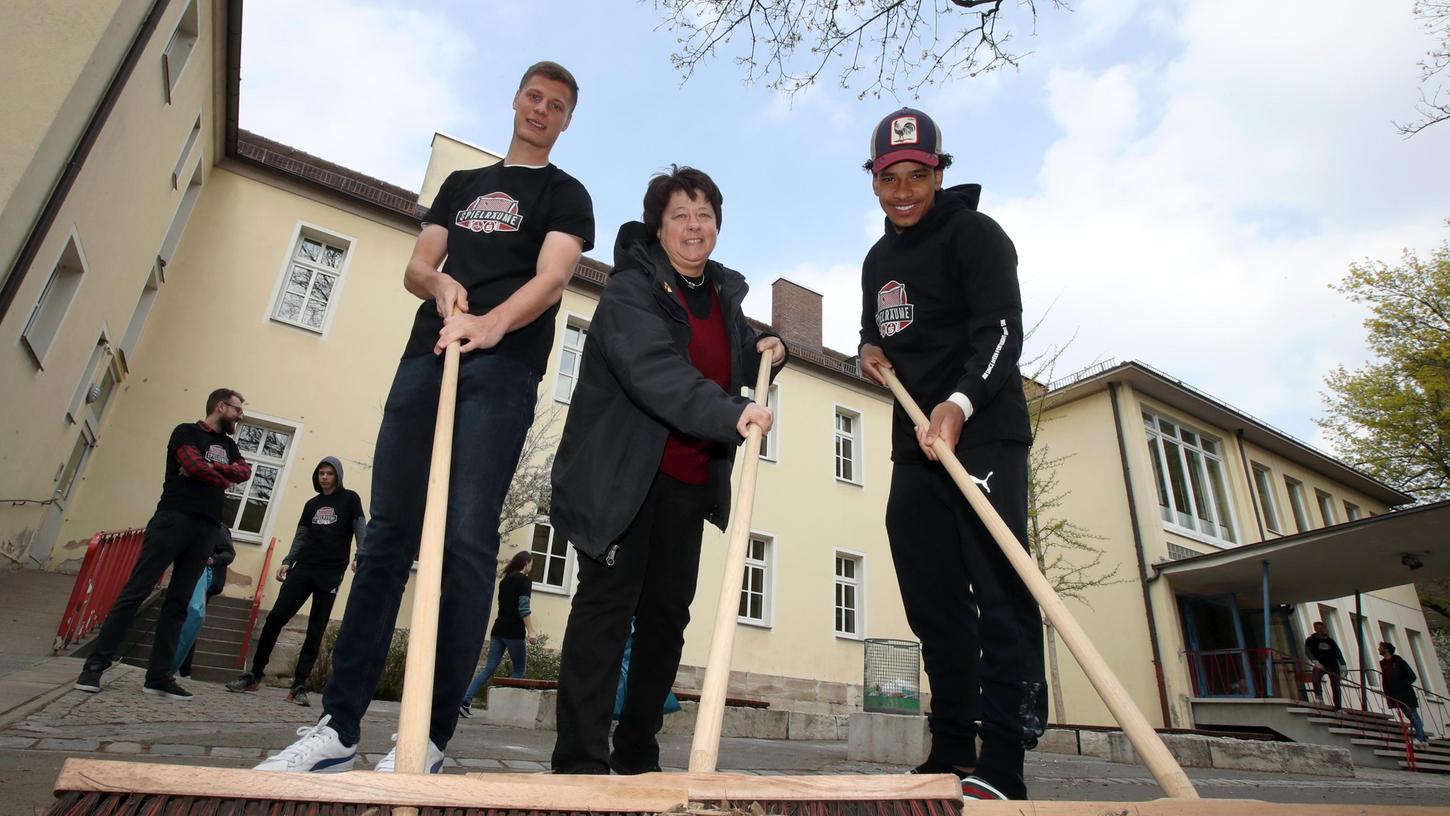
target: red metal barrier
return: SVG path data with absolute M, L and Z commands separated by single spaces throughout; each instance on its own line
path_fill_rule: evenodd
M 98 628 L 112 607 L 130 575 L 139 556 L 145 529 L 135 528 L 121 531 L 101 532 L 94 535 L 88 545 L 81 569 L 77 575 L 53 644 L 53 651 L 60 652 Z
M 244 668 L 249 650 L 252 635 L 259 612 L 265 584 L 270 573 L 270 565 L 277 540 L 274 536 L 269 543 L 260 574 L 257 581 L 251 610 L 246 627 L 244 631 L 242 643 L 235 667 L 239 669 Z

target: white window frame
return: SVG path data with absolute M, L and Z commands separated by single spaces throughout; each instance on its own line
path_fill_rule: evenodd
M 1407 648 L 1410 652 L 1415 665 L 1415 669 L 1422 689 L 1432 692 L 1436 691 L 1426 664 L 1423 646 L 1424 636 L 1417 630 L 1405 628 Z
M 1311 529 L 1306 497 L 1303 482 L 1285 474 L 1284 480 L 1291 507 L 1295 520 L 1297 532 L 1303 533 Z
M 173 190 L 179 189 L 179 182 L 184 169 L 193 150 L 201 135 L 202 127 L 202 117 L 199 112 L 192 128 L 189 132 L 171 175 L 171 183 Z
M 864 486 L 864 413 L 860 410 L 841 403 L 833 403 L 832 424 L 833 453 L 832 457 L 834 478 L 839 482 L 860 486 Z M 840 475 L 839 441 L 843 438 L 848 438 L 852 441 L 853 456 L 850 460 L 854 469 L 852 474 L 853 478 L 845 478 Z M 837 417 L 846 417 L 853 420 L 853 429 L 849 438 L 837 427 Z
M 1345 509 L 1346 517 L 1346 521 L 1356 521 L 1363 517 L 1362 509 L 1357 505 L 1344 499 L 1343 504 Z
M 73 225 L 64 242 L 52 261 L 47 279 L 18 337 L 19 342 L 28 352 L 37 368 L 44 371 L 46 358 L 55 345 L 65 321 L 89 275 L 89 264 L 77 230 Z
M 583 315 L 571 312 L 565 314 L 559 333 L 559 356 L 554 385 L 554 401 L 566 405 L 571 403 L 573 391 L 577 386 L 582 367 L 583 352 L 591 321 Z M 577 347 L 567 344 L 568 333 L 571 328 L 580 332 L 581 338 Z M 566 374 L 564 368 L 565 359 L 571 356 L 574 360 L 573 374 Z M 564 394 L 564 387 L 567 380 L 568 392 Z
M 833 551 L 833 607 L 832 624 L 835 637 L 850 640 L 864 640 L 866 635 L 865 631 L 866 613 L 866 555 L 862 552 L 836 547 Z M 854 632 L 842 630 L 835 622 L 835 611 L 842 608 L 837 596 L 842 585 L 849 585 L 855 588 L 855 606 L 853 610 L 856 627 Z M 853 561 L 856 566 L 856 575 L 854 579 L 846 579 L 841 576 L 836 563 L 838 559 Z
M 1325 491 L 1316 488 L 1315 493 L 1316 501 L 1325 527 L 1333 526 L 1339 523 L 1335 510 L 1333 496 Z
M 291 467 L 296 458 L 295 452 L 306 431 L 302 422 L 260 413 L 247 408 L 244 417 L 239 424 L 249 424 L 258 426 L 264 429 L 290 433 L 291 438 L 280 462 L 271 457 L 251 456 L 245 451 L 241 451 L 243 457 L 252 467 L 253 475 L 240 486 L 242 500 L 233 519 L 223 519 L 235 542 L 261 545 L 268 539 L 276 519 L 276 514 L 282 502 L 282 495 L 288 482 Z M 245 511 L 246 497 L 254 479 L 259 464 L 278 467 L 278 471 L 259 531 L 254 533 L 238 529 L 237 525 Z
M 1153 472 L 1161 516 L 1166 529 L 1178 534 L 1219 546 L 1236 546 L 1239 540 L 1232 505 L 1231 471 L 1225 464 L 1224 444 L 1223 440 L 1144 406 L 1141 412 L 1150 455 L 1156 465 Z M 1167 447 L 1168 442 L 1178 447 L 1178 464 L 1184 477 L 1185 495 L 1189 503 L 1186 514 L 1190 523 L 1186 524 L 1180 519 L 1185 513 L 1177 508 L 1172 488 Z M 1200 498 L 1194 488 L 1189 452 L 1197 454 L 1203 467 L 1199 475 L 1204 487 L 1204 495 Z M 1214 526 L 1213 532 L 1202 530 L 1199 502 L 1205 501 Z M 1210 463 L 1216 463 L 1223 496 L 1218 495 L 1213 486 Z M 1172 437 L 1161 428 L 1164 421 L 1176 427 L 1176 432 Z M 1182 436 L 1186 432 L 1195 436 L 1199 442 L 1193 444 Z M 1209 450 L 1204 441 L 1211 442 L 1218 447 L 1218 453 Z M 1229 535 L 1222 535 L 1225 527 Z M 1168 506 L 1163 505 L 1166 495 Z
M 280 268 L 264 321 L 300 330 L 327 339 L 348 275 L 348 270 L 359 246 L 356 238 L 299 219 L 294 226 Z M 317 273 L 330 274 L 330 270 L 322 264 L 298 260 L 298 251 L 304 239 L 318 242 L 343 250 L 342 262 L 336 269 L 333 287 L 329 295 L 321 327 L 309 326 L 300 316 L 305 313 L 306 294 L 304 297 L 304 310 L 296 320 L 282 317 L 280 311 L 294 265 L 309 271 L 308 294 L 312 289 Z
M 536 517 L 530 528 L 526 545 L 537 563 L 541 561 L 539 552 L 532 550 L 538 528 L 543 527 L 548 529 L 547 551 L 543 560 L 542 575 L 547 576 L 549 559 L 562 557 L 564 561 L 562 585 L 558 586 L 539 580 L 534 580 L 533 585 L 534 590 L 546 593 L 566 596 L 572 593 L 575 564 L 574 548 L 570 546 L 567 541 L 561 542 L 563 556 L 554 554 L 557 531 L 552 525 L 548 516 L 541 515 Z
M 1261 507 L 1261 516 L 1267 531 L 1282 535 L 1283 530 L 1273 488 L 1273 475 L 1271 469 L 1257 462 L 1251 462 L 1251 469 L 1254 482 L 1253 486 L 1258 496 Z
M 133 365 L 133 359 L 147 320 L 154 305 L 160 289 L 165 280 L 164 267 L 158 260 L 153 265 L 142 288 L 123 337 L 119 346 L 119 356 L 124 367 L 129 372 Z
M 762 599 L 761 607 L 762 613 L 760 619 L 737 614 L 738 623 L 750 626 L 768 629 L 773 628 L 775 564 L 777 538 L 772 534 L 752 529 L 747 544 L 746 560 L 742 577 L 741 594 L 737 604 L 737 613 L 740 602 L 744 601 L 749 589 L 749 583 L 744 580 L 751 570 L 762 571 L 761 591 Z M 761 541 L 765 544 L 764 559 L 753 558 L 749 546 L 756 541 Z
M 116 391 L 125 378 L 126 370 L 111 341 L 108 328 L 104 324 L 67 409 L 66 416 L 71 425 L 90 421 L 97 430 L 109 408 L 113 405 Z M 95 401 L 89 396 L 92 388 L 100 388 L 102 381 L 109 375 L 112 379 L 111 394 L 99 412 L 90 408 Z
M 775 463 L 779 463 L 779 436 L 782 419 L 780 404 L 780 390 L 778 384 L 771 384 L 768 388 L 766 405 L 772 412 L 773 416 L 772 427 L 762 440 L 761 460 Z M 755 401 L 755 389 L 751 386 L 744 386 L 743 393 L 746 398 Z
M 196 49 L 201 31 L 201 18 L 197 0 L 191 0 L 184 9 L 162 54 L 161 69 L 165 104 L 171 105 L 173 99 L 173 93 L 180 80 Z

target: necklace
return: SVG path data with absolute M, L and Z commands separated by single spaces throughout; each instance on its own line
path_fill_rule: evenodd
M 689 277 L 677 272 L 677 276 L 682 284 L 691 290 L 698 289 L 706 283 L 706 276 L 702 273 L 697 280 L 693 280 Z

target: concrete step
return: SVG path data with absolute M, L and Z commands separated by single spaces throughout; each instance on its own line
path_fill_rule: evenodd
M 1450 774 L 1450 763 L 1444 763 L 1421 760 L 1417 754 L 1416 770 L 1421 773 Z M 1409 770 L 1408 762 L 1403 760 L 1398 763 L 1400 769 Z

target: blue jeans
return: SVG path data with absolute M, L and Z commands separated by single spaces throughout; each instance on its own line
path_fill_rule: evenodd
M 480 653 L 492 599 L 499 541 L 497 528 L 502 504 L 518 463 L 527 430 L 533 421 L 539 373 L 509 356 L 464 354 L 460 365 L 450 477 L 430 737 L 441 750 L 449 743 L 458 719 L 458 705 Z M 384 668 L 401 601 L 419 547 L 442 370 L 441 358 L 428 356 L 401 359 L 385 406 L 374 454 L 370 520 L 366 532 L 368 555 L 360 559 L 333 654 L 333 670 L 323 696 L 323 710 L 345 744 L 357 743 L 361 723 Z
M 463 698 L 463 704 L 470 704 L 482 688 L 492 677 L 502 661 L 503 653 L 507 649 L 512 668 L 511 678 L 523 678 L 527 663 L 526 639 L 507 639 L 494 637 L 490 639 L 488 657 L 484 668 L 474 677 Z

